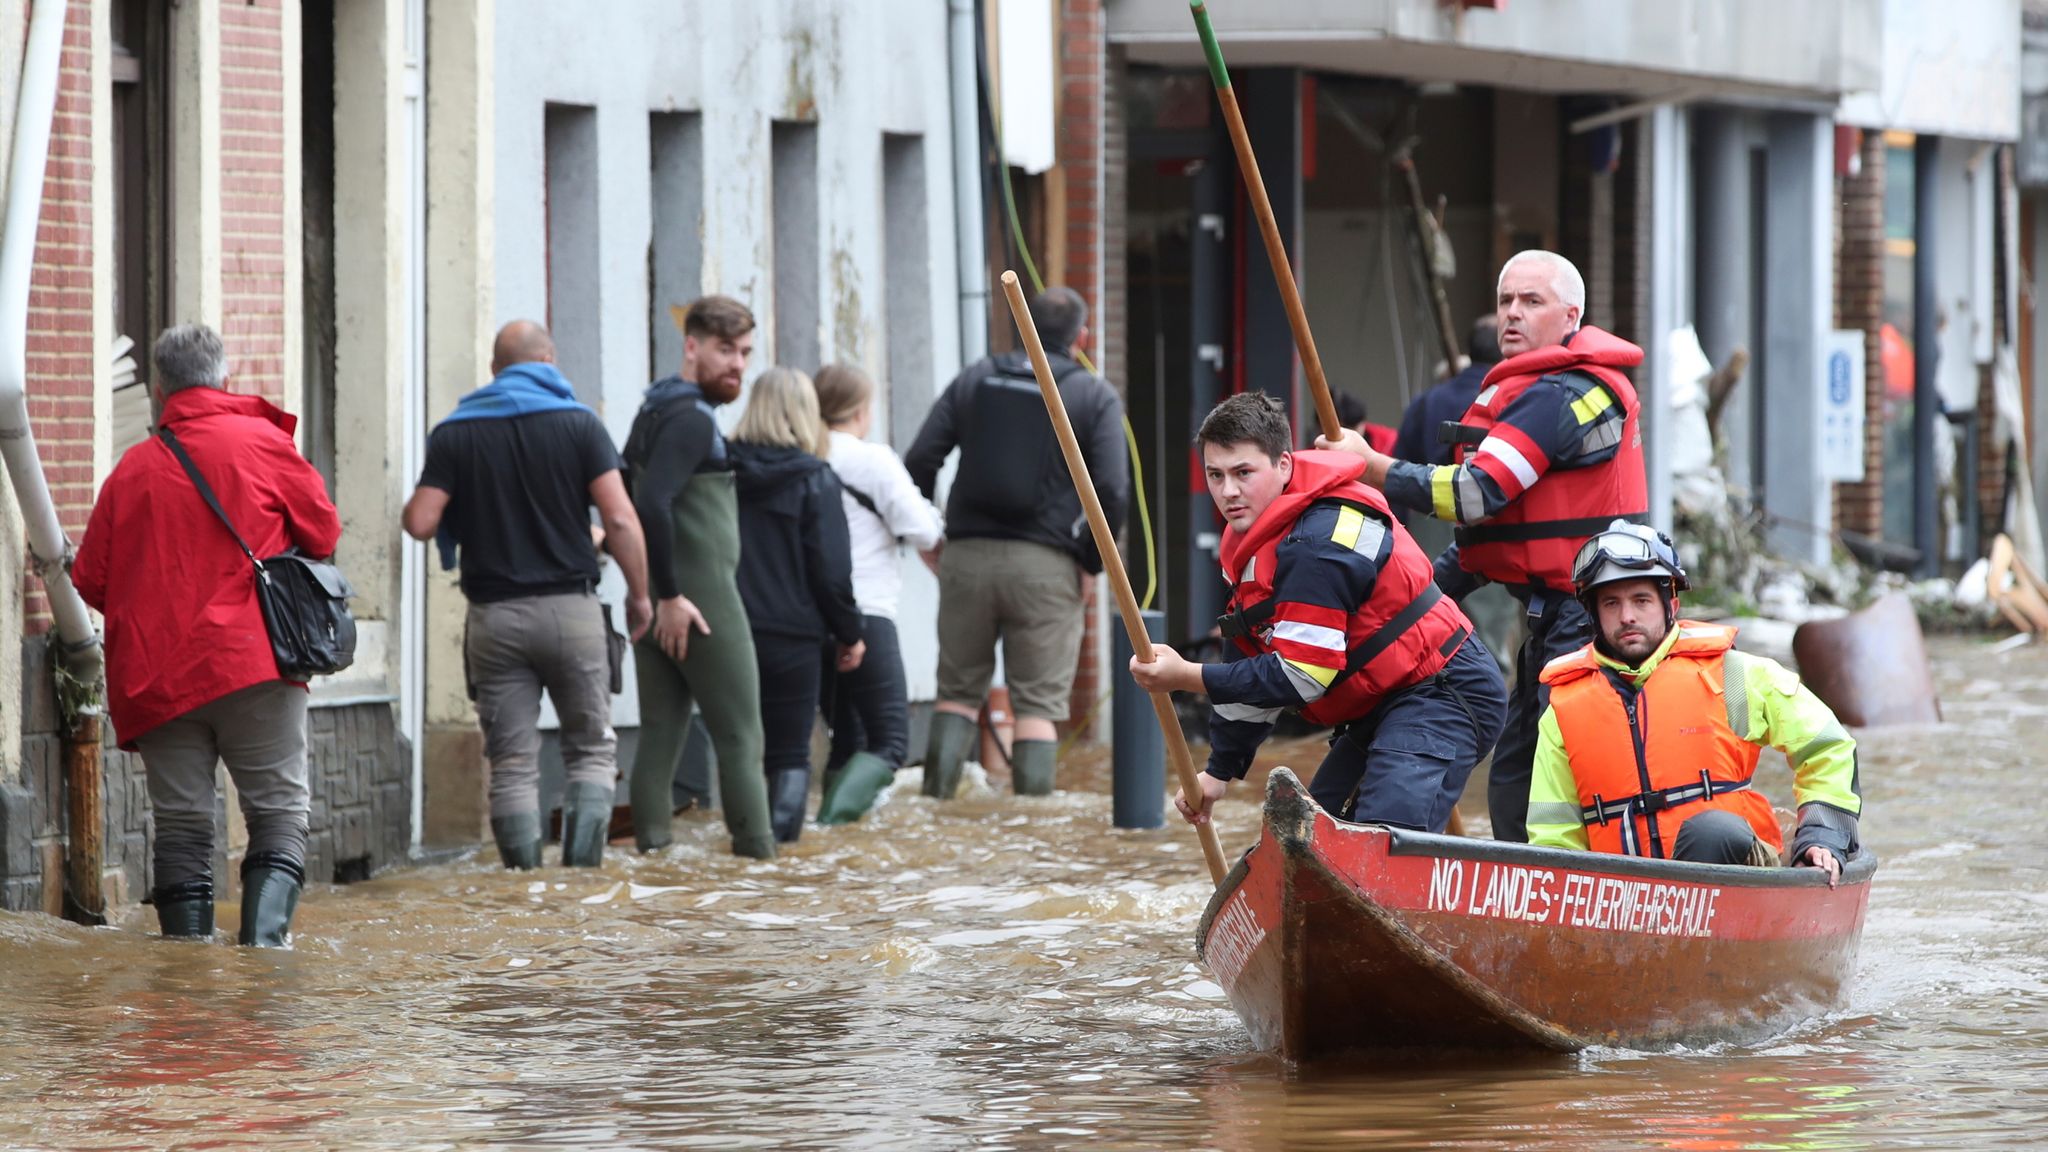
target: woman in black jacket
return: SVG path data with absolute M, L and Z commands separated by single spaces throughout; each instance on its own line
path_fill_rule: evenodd
M 778 842 L 797 841 L 803 824 L 811 773 L 810 740 L 826 659 L 842 672 L 858 667 L 864 652 L 861 616 L 853 594 L 849 537 L 839 482 L 824 458 L 830 448 L 811 380 L 800 371 L 777 367 L 766 372 L 754 383 L 745 411 L 730 440 L 737 487 L 741 546 L 738 581 L 757 652 L 771 821 Z

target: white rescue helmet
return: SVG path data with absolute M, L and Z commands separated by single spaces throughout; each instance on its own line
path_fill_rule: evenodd
M 1573 565 L 1574 592 L 1590 613 L 1595 611 L 1590 594 L 1600 586 L 1620 581 L 1647 578 L 1656 580 L 1664 589 L 1668 616 L 1677 612 L 1677 594 L 1689 589 L 1691 585 L 1670 538 L 1648 526 L 1617 518 L 1605 530 L 1590 537 L 1578 552 Z

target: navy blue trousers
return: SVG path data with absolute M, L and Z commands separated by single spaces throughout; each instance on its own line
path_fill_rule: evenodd
M 1535 595 L 1515 593 L 1525 606 L 1528 635 L 1517 655 L 1513 691 L 1507 712 L 1507 722 L 1494 753 L 1488 777 L 1488 805 L 1494 840 L 1527 842 L 1526 814 L 1541 716 L 1548 706 L 1549 688 L 1540 683 L 1540 672 L 1551 659 L 1577 651 L 1593 640 L 1594 624 L 1583 606 L 1574 597 L 1549 591 Z
M 1387 697 L 1366 716 L 1339 728 L 1309 787 L 1312 798 L 1329 813 L 1344 819 L 1441 833 L 1474 767 L 1499 739 L 1506 709 L 1506 687 L 1497 662 L 1477 636 L 1470 636 L 1436 676 Z
M 829 663 L 825 671 L 825 699 L 831 732 L 831 750 L 825 773 L 836 774 L 854 753 L 864 751 L 879 757 L 896 770 L 904 766 L 908 745 L 908 713 L 906 679 L 895 621 L 879 616 L 863 616 L 863 632 L 866 648 L 862 664 L 851 672 L 839 673 Z

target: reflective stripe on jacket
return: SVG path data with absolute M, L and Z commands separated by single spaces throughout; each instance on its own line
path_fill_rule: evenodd
M 1314 724 L 1333 725 L 1365 716 L 1388 694 L 1434 676 L 1470 634 L 1470 623 L 1454 602 L 1442 596 L 1433 582 L 1430 561 L 1392 514 L 1380 493 L 1358 481 L 1365 461 L 1345 452 L 1304 451 L 1293 453 L 1293 472 L 1284 491 L 1244 534 L 1227 528 L 1221 550 L 1224 573 L 1235 584 L 1228 619 L 1236 622 L 1232 639 L 1248 657 L 1274 651 L 1286 662 L 1290 677 L 1305 677 L 1321 690 L 1299 712 Z M 1322 501 L 1342 502 L 1333 540 L 1371 558 L 1391 536 L 1391 549 L 1365 601 L 1348 612 L 1314 605 L 1298 605 L 1273 600 L 1278 547 L 1310 506 Z
M 1571 589 L 1571 563 L 1582 542 L 1617 517 L 1641 519 L 1648 508 L 1637 393 L 1621 369 L 1642 363 L 1641 349 L 1596 327 L 1583 326 L 1569 343 L 1527 351 L 1495 365 L 1462 421 L 1466 441 L 1454 449 L 1455 462 L 1483 470 L 1515 498 L 1487 520 L 1456 529 L 1462 567 L 1502 584 L 1540 584 L 1555 591 Z M 1579 371 L 1602 385 L 1573 404 L 1573 412 L 1591 428 L 1608 404 L 1619 404 L 1624 412 L 1616 454 L 1599 464 L 1551 469 L 1528 458 L 1542 450 L 1517 429 L 1500 423 L 1502 415 L 1523 392 L 1546 377 Z
M 1854 741 L 1821 701 L 1781 664 L 1733 649 L 1734 629 L 1682 620 L 1641 669 L 1624 668 L 1588 647 L 1550 662 L 1541 675 L 1551 691 L 1549 709 L 1542 718 L 1531 786 L 1528 822 L 1532 844 L 1668 857 L 1680 824 L 1711 806 L 1740 814 L 1766 843 L 1783 850 L 1778 824 L 1768 799 L 1749 787 L 1763 745 L 1784 751 L 1795 772 L 1802 842 L 1812 836 L 1844 856 L 1854 845 L 1860 805 Z

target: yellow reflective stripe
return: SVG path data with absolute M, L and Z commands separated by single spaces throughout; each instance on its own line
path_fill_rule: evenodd
M 1572 402 L 1571 408 L 1579 424 L 1583 425 L 1591 422 L 1607 409 L 1613 405 L 1613 398 L 1604 387 L 1595 387 L 1580 398 Z
M 1569 826 L 1582 824 L 1584 819 L 1581 807 L 1575 803 L 1541 802 L 1532 801 L 1528 806 L 1525 825 L 1532 827 L 1539 825 L 1552 825 Z
M 1727 722 L 1736 736 L 1746 741 L 1751 739 L 1752 726 L 1751 722 L 1749 680 L 1753 665 L 1747 654 L 1732 648 L 1723 654 L 1723 687 Z
M 1294 660 L 1283 657 L 1283 663 L 1311 679 L 1327 690 L 1339 673 L 1339 668 L 1323 667 Z
M 1335 528 L 1330 538 L 1340 546 L 1349 549 L 1355 549 L 1357 540 L 1364 523 L 1364 515 L 1356 509 L 1347 506 L 1340 509 Z
M 1540 715 L 1538 744 L 1533 758 L 1526 823 L 1529 843 L 1533 845 L 1584 851 L 1590 847 L 1584 827 L 1575 779 L 1554 708 L 1549 708 Z
M 1458 466 L 1434 466 L 1431 476 L 1431 491 L 1434 515 L 1439 519 L 1454 522 L 1458 520 L 1454 483 L 1458 470 Z
M 1832 722 L 1802 747 L 1788 753 L 1788 762 L 1795 771 L 1805 765 L 1808 761 L 1840 744 L 1853 743 L 1847 731 L 1837 722 Z

